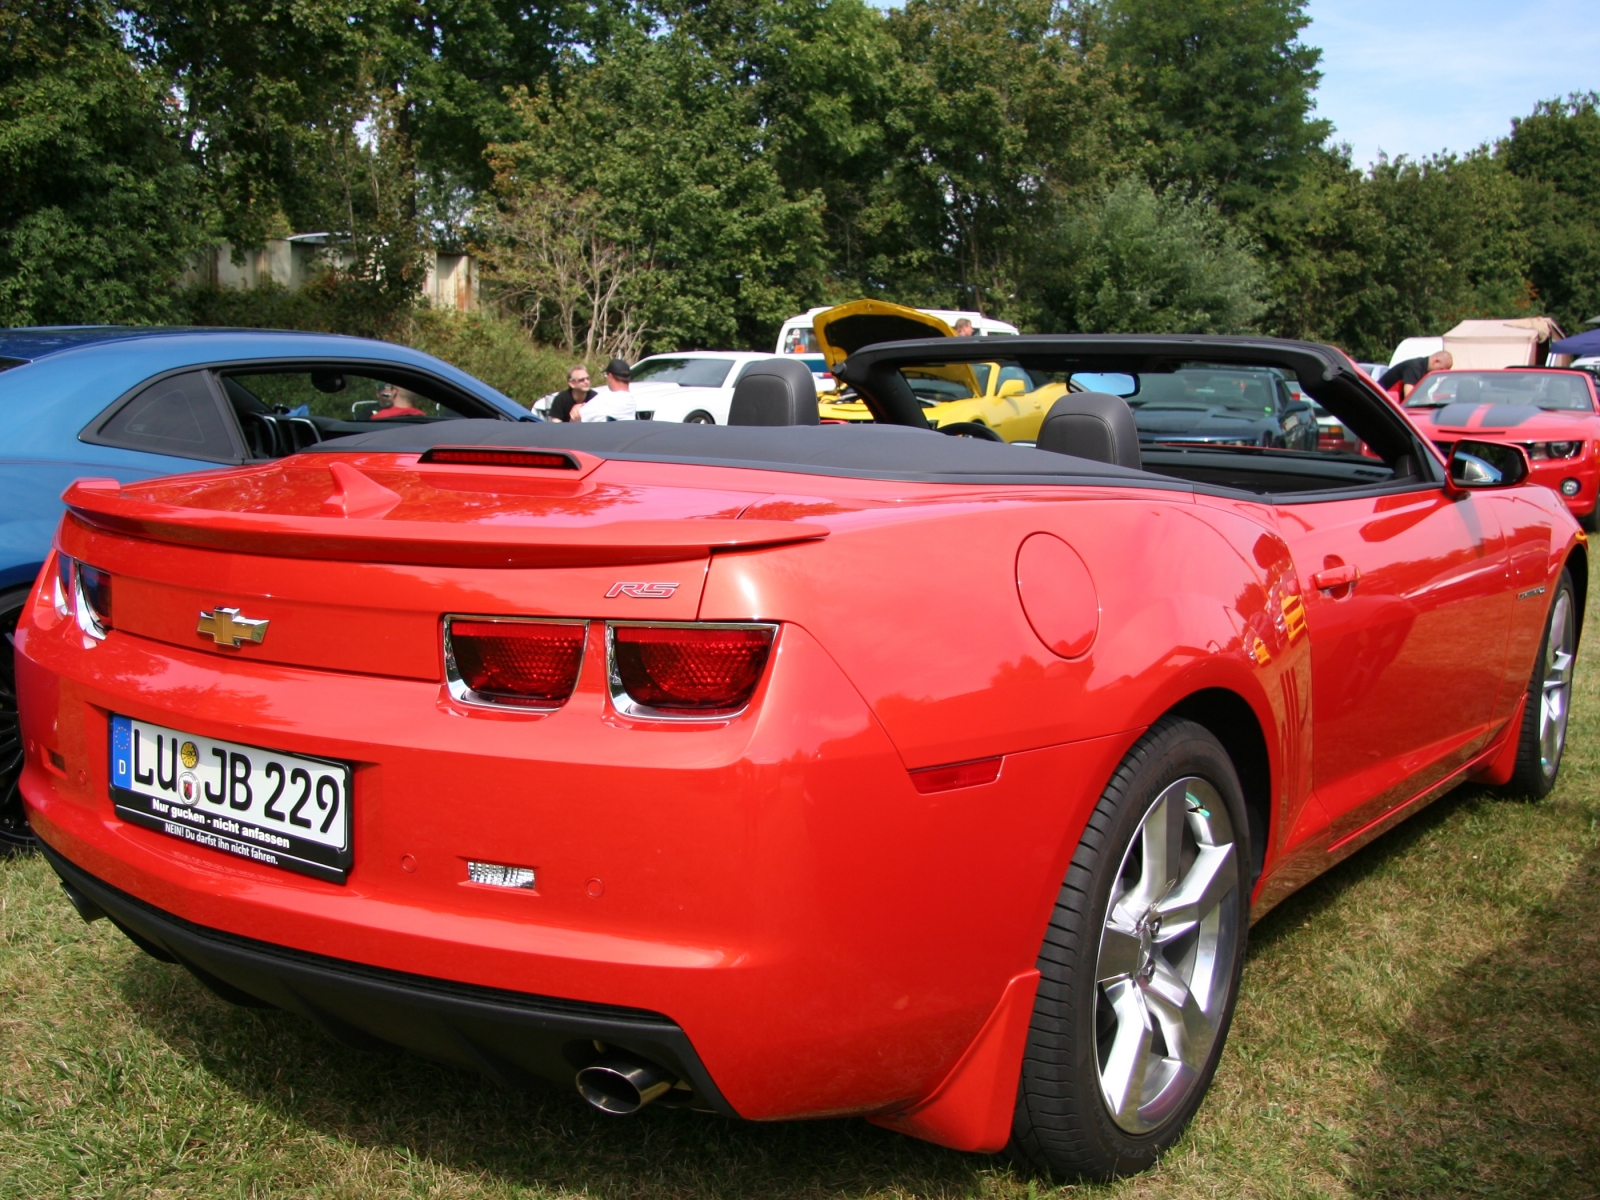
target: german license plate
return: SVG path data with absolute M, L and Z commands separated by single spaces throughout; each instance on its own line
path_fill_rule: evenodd
M 114 808 L 124 818 L 191 843 L 223 851 L 258 862 L 336 882 L 344 882 L 352 862 L 350 829 L 351 770 L 348 764 L 212 739 L 116 715 L 111 722 L 110 779 Z

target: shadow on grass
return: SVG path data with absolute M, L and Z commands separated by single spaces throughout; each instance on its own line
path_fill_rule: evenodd
M 1387 869 L 1391 862 L 1411 852 L 1418 844 L 1427 841 L 1462 810 L 1482 802 L 1513 803 L 1478 785 L 1465 785 L 1446 794 L 1286 898 L 1250 930 L 1249 954 L 1253 956 L 1295 933 L 1305 923 L 1335 905 L 1346 892 L 1364 880 Z
M 982 1179 L 1009 1171 L 1003 1159 L 953 1152 L 851 1120 L 758 1124 L 652 1107 L 630 1118 L 605 1117 L 557 1087 L 526 1092 L 508 1091 L 475 1074 L 403 1054 L 368 1053 L 335 1044 L 295 1015 L 237 1008 L 214 998 L 182 970 L 140 956 L 129 960 L 120 988 L 135 1017 L 183 1059 L 292 1125 L 369 1147 L 387 1147 L 442 1167 L 530 1188 L 577 1191 L 594 1197 L 689 1196 L 750 1196 L 797 1197 L 884 1192 L 900 1195 L 969 1195 L 985 1190 Z
M 1381 1080 L 1358 1126 L 1352 1191 L 1368 1196 L 1594 1196 L 1600 1189 L 1600 1058 L 1594 1047 L 1600 1032 L 1600 856 L 1590 855 L 1550 903 L 1536 907 L 1516 940 L 1456 971 L 1446 984 L 1418 1000 L 1410 1019 L 1390 1037 L 1383 1051 Z

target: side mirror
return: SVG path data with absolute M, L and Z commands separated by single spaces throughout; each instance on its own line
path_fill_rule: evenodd
M 1530 473 L 1528 461 L 1521 447 L 1507 444 L 1468 440 L 1455 442 L 1449 461 L 1449 478 L 1453 489 L 1474 490 L 1512 487 L 1524 482 Z
M 1001 383 L 997 394 L 1000 398 L 1025 394 L 1028 389 L 1026 384 L 1022 380 L 1016 379 L 1008 379 Z

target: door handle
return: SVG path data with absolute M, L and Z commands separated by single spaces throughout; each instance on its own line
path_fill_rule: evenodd
M 1348 586 L 1353 587 L 1360 578 L 1359 568 L 1353 565 L 1342 565 L 1314 573 L 1311 577 L 1312 587 L 1320 591 L 1329 591 Z

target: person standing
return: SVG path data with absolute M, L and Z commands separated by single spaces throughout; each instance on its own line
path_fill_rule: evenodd
M 567 374 L 567 388 L 554 394 L 549 410 L 551 421 L 566 422 L 573 420 L 572 411 L 575 405 L 580 405 L 594 398 L 597 394 L 590 386 L 590 377 L 586 366 L 580 364 L 572 367 Z
M 635 400 L 630 390 L 631 368 L 625 360 L 614 358 L 605 369 L 606 390 L 580 405 L 574 405 L 572 418 L 586 423 L 612 420 L 635 420 Z
M 1422 377 L 1431 372 L 1450 369 L 1453 365 L 1453 356 L 1449 351 L 1441 350 L 1429 356 L 1405 360 L 1392 366 L 1379 377 L 1379 386 L 1402 402 L 1408 397 Z

